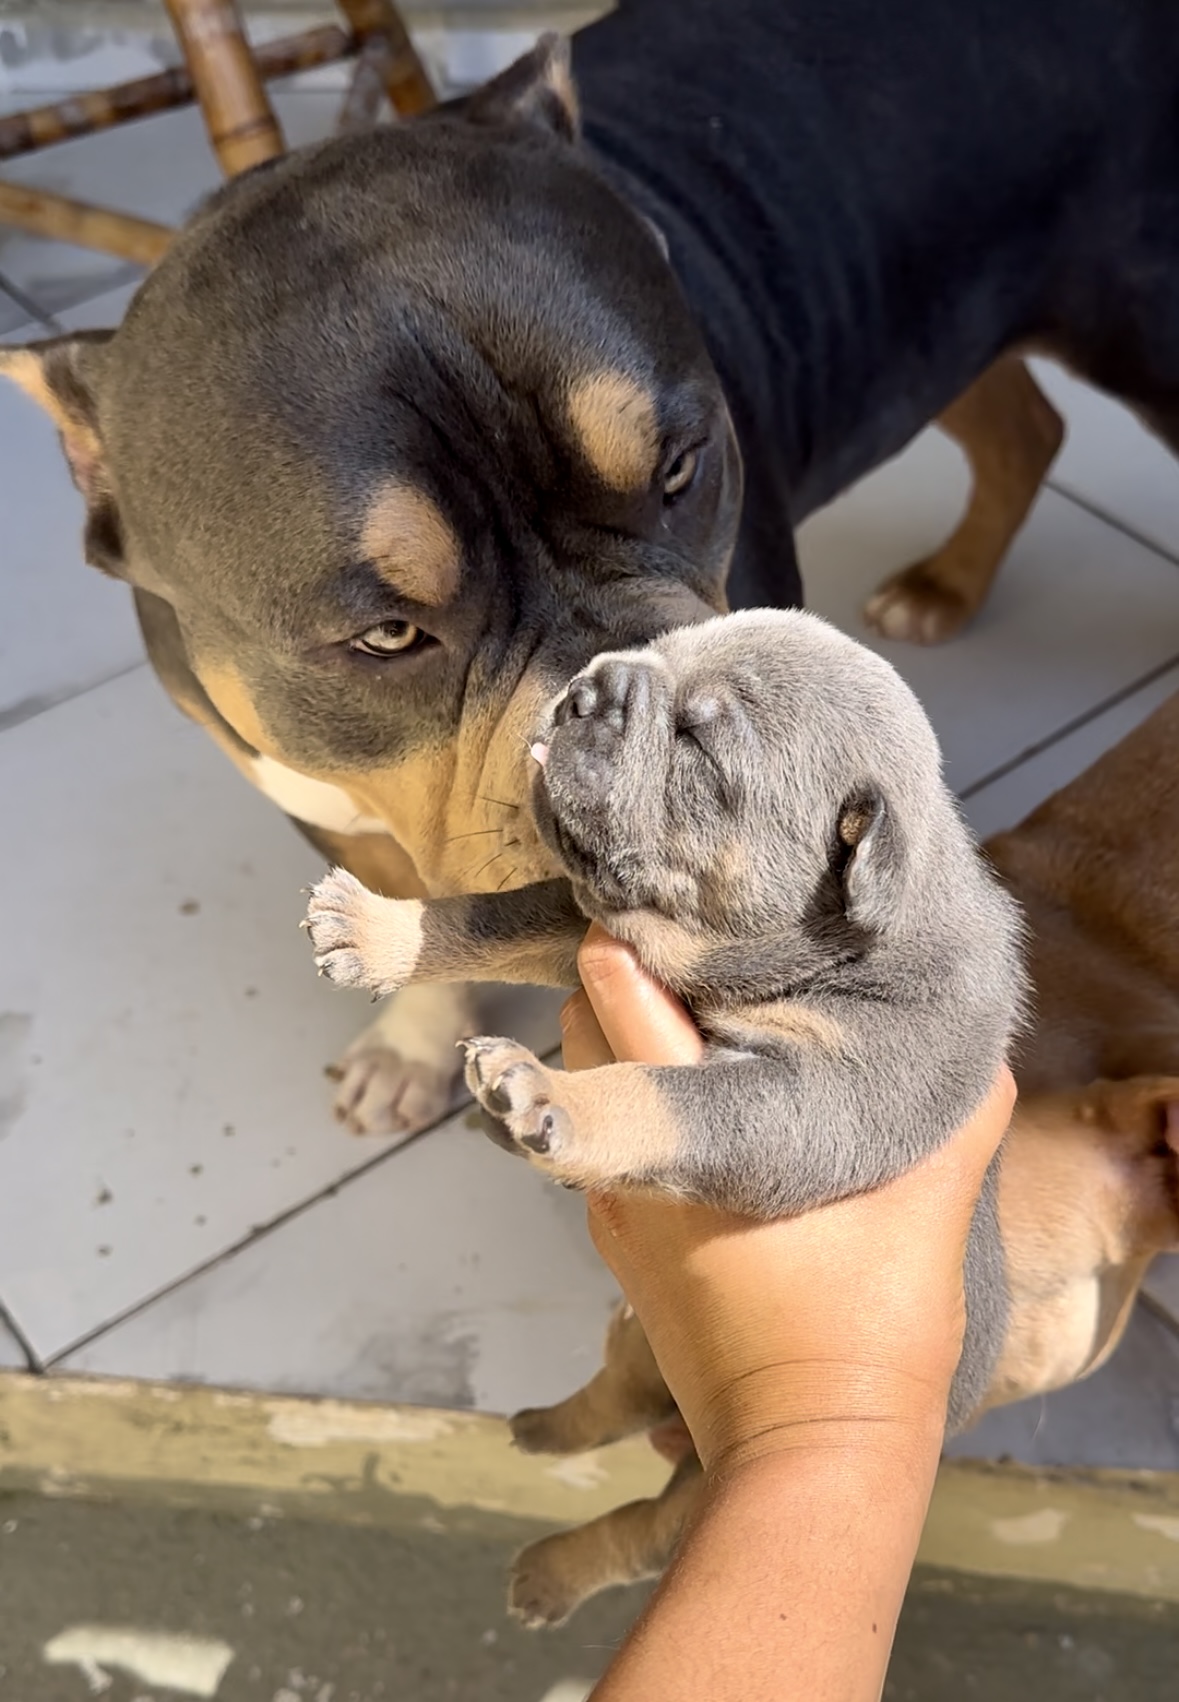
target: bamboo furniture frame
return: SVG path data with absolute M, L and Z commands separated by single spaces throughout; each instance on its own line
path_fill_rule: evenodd
M 184 65 L 155 75 L 0 118 L 0 161 L 180 106 L 199 103 L 212 147 L 227 178 L 284 152 L 284 139 L 265 88 L 269 80 L 354 57 L 356 68 L 341 114 L 340 129 L 357 129 L 373 123 L 384 95 L 399 116 L 409 117 L 434 105 L 435 93 L 393 0 L 339 0 L 344 25 L 325 25 L 252 49 L 246 40 L 236 0 L 164 0 L 184 57 Z M 76 243 L 149 267 L 160 258 L 175 233 L 166 225 L 0 179 L 0 222 L 42 237 Z

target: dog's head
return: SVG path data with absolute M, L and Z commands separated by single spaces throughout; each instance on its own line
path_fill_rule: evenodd
M 345 790 L 363 814 L 383 820 L 436 891 L 515 883 L 546 873 L 552 859 L 530 829 L 509 828 L 521 842 L 496 860 L 496 835 L 527 794 L 526 739 L 542 703 L 597 651 L 635 643 L 720 609 L 740 503 L 740 461 L 720 386 L 655 234 L 600 177 L 577 142 L 575 101 L 563 49 L 549 40 L 478 94 L 412 123 L 330 141 L 256 169 L 214 195 L 143 285 L 120 329 L 0 352 L 0 365 L 52 413 L 87 505 L 86 550 L 92 563 L 133 585 L 172 690 L 249 764 L 258 753 Z
M 941 779 L 937 741 L 915 697 L 889 664 L 811 614 L 754 610 L 671 632 L 644 649 L 598 657 L 554 702 L 538 732 L 535 813 L 541 831 L 563 861 L 582 908 L 635 945 L 648 965 L 671 985 L 773 991 L 848 958 L 904 922 L 942 878 L 953 888 L 968 841 Z

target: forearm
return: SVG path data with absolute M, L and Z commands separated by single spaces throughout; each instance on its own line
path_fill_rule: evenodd
M 429 900 L 393 900 L 372 893 L 344 869 L 333 869 L 311 892 L 306 921 L 320 972 L 338 985 L 364 987 L 382 997 L 413 983 L 459 981 L 501 981 L 567 987 L 577 986 L 577 951 L 588 924 L 574 903 L 568 881 L 552 880 L 500 893 L 472 894 Z
M 756 1459 L 710 1487 L 698 1515 L 660 1589 L 592 1698 L 599 1702 L 805 1702 L 877 1702 L 882 1690 L 894 1632 L 937 1469 L 942 1430 L 932 1418 L 886 1451 L 874 1446 L 869 1455 L 855 1446 L 807 1449 Z

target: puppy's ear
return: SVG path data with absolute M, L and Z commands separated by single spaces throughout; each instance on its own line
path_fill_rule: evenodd
M 75 483 L 86 501 L 87 517 L 84 538 L 86 560 L 117 578 L 123 570 L 122 536 L 99 429 L 97 400 L 104 353 L 113 331 L 105 330 L 80 333 L 26 345 L 0 347 L 0 375 L 11 379 L 47 412 L 59 431 L 61 443 Z
M 849 796 L 841 806 L 836 826 L 835 867 L 841 885 L 845 914 L 850 922 L 870 932 L 880 932 L 894 918 L 901 898 L 902 858 L 899 830 L 883 796 L 877 792 L 862 792 Z
M 460 102 L 463 115 L 473 123 L 496 124 L 524 121 L 552 133 L 566 141 L 576 141 L 579 130 L 578 100 L 572 76 L 568 39 L 549 31 L 538 39 L 534 47 L 492 80 Z

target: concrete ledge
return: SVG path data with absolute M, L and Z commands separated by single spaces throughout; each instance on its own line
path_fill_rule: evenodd
M 194 1386 L 0 1375 L 0 1494 L 20 1490 L 85 1499 L 148 1499 L 263 1516 L 289 1515 L 388 1527 L 423 1522 L 459 1530 L 467 1518 L 491 1513 L 571 1525 L 634 1498 L 659 1492 L 668 1469 L 642 1439 L 564 1461 L 524 1456 L 511 1447 L 503 1421 L 479 1414 L 339 1401 L 260 1396 Z M 952 1461 L 942 1466 L 919 1558 L 926 1566 L 994 1578 L 1018 1579 L 1179 1602 L 1179 1474 L 1052 1472 Z

